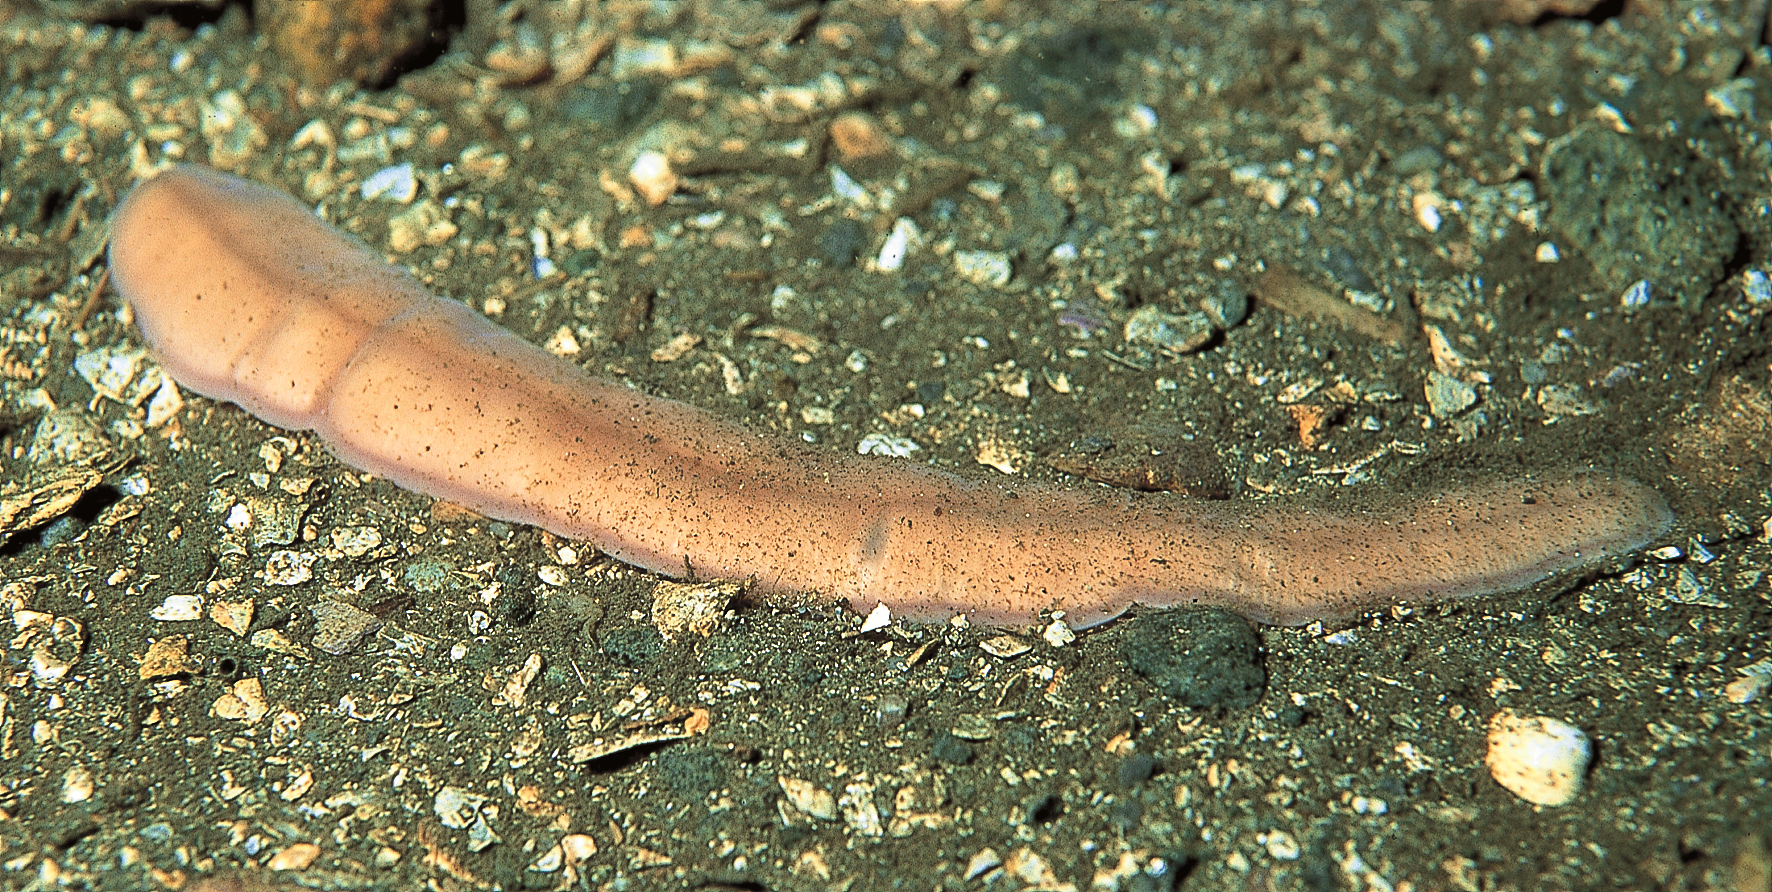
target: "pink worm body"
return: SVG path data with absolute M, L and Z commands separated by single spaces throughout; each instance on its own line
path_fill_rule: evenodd
M 135 188 L 114 214 L 109 267 L 148 341 L 176 380 L 202 395 L 236 403 L 272 425 L 315 431 L 345 463 L 494 517 L 537 525 L 658 573 L 752 579 L 761 591 L 835 594 L 864 612 L 882 601 L 901 617 L 931 620 L 962 612 L 986 623 L 1027 623 L 1053 607 L 1079 628 L 1111 619 L 1133 605 L 1216 604 L 1265 622 L 1290 624 L 1347 616 L 1404 600 L 1435 600 L 1511 590 L 1639 548 L 1672 520 L 1660 495 L 1641 484 L 1591 473 L 1488 484 L 1349 513 L 1325 513 L 1281 500 L 1236 504 L 1200 502 L 1177 496 L 967 479 L 904 461 L 835 454 L 727 422 L 696 408 L 599 379 L 500 328 L 458 302 L 438 297 L 282 192 L 203 167 L 180 165 Z

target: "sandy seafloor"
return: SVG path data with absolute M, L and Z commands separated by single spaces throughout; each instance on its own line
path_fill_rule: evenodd
M 478 5 L 448 54 L 384 90 L 303 85 L 235 9 L 202 28 L 126 13 L 113 28 L 0 9 L 0 452 L 11 528 L 0 558 L 9 628 L 0 708 L 0 887 L 134 889 L 1768 889 L 1772 715 L 1752 676 L 1772 665 L 1772 400 L 1768 394 L 1772 99 L 1762 3 L 1659 3 L 1519 26 L 1452 3 L 711 3 Z M 658 579 L 531 528 L 493 523 L 349 470 L 317 442 L 163 383 L 114 290 L 92 305 L 107 212 L 139 176 L 172 160 L 207 162 L 290 190 L 433 286 L 602 375 L 754 425 L 849 450 L 873 433 L 920 446 L 911 459 L 970 474 L 1063 480 L 1051 454 L 1148 464 L 1154 442 L 1244 500 L 1384 494 L 1592 466 L 1655 485 L 1679 516 L 1658 557 L 1526 594 L 1397 609 L 1349 623 L 1258 630 L 1266 684 L 1252 690 L 1229 656 L 1168 689 L 1133 664 L 1165 635 L 1183 652 L 1195 619 L 1147 610 L 1055 646 L 1036 633 L 936 625 L 866 631 L 846 608 L 733 606 L 706 631 L 665 640 L 652 619 Z M 1591 738 L 1594 756 L 1571 803 L 1536 807 L 1499 786 L 1484 765 L 1487 723 L 1502 710 L 1568 722 Z M 1279 267 L 1368 324 L 1352 327 L 1241 299 Z M 664 152 L 682 178 L 659 205 L 634 192 L 628 170 L 644 150 Z M 415 199 L 364 198 L 366 178 L 410 163 Z M 1204 305 L 1235 322 L 1189 353 L 1178 341 Z M 878 261 L 900 217 L 918 233 L 896 270 Z M 1167 343 L 1127 341 L 1128 321 L 1169 323 Z M 11 508 L 74 493 L 29 525 Z M 686 334 L 700 340 L 667 362 L 652 355 Z

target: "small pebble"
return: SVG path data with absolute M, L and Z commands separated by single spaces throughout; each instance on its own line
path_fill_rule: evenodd
M 890 235 L 882 246 L 876 260 L 876 268 L 882 272 L 894 272 L 901 269 L 906 255 L 912 247 L 921 242 L 921 235 L 914 221 L 907 217 L 900 217 L 896 221 Z
M 1001 288 L 1007 285 L 1012 276 L 1012 266 L 1008 255 L 1002 252 L 980 251 L 956 251 L 954 255 L 956 270 L 960 277 L 976 285 L 983 287 Z
M 840 158 L 847 160 L 883 156 L 890 150 L 891 144 L 884 131 L 872 116 L 865 112 L 851 111 L 837 116 L 829 126 L 830 136 Z
M 679 179 L 672 169 L 666 156 L 656 151 L 645 151 L 637 157 L 629 172 L 630 180 L 645 201 L 651 205 L 660 205 L 678 189 Z
M 876 703 L 877 715 L 877 724 L 883 730 L 892 730 L 901 725 L 907 715 L 909 703 L 906 697 L 900 694 L 885 694 L 880 697 Z
M 1247 621 L 1230 612 L 1214 609 L 1179 609 L 1155 612 L 1135 625 L 1121 644 L 1121 652 L 1129 667 L 1164 695 L 1190 708 L 1209 708 L 1228 711 L 1248 708 L 1260 700 L 1267 684 L 1259 637 Z
M 352 651 L 363 637 L 381 628 L 382 621 L 365 610 L 327 598 L 309 608 L 316 620 L 316 626 L 312 641 L 313 645 L 326 653 L 336 656 Z
M 1214 335 L 1214 325 L 1205 313 L 1190 313 L 1182 315 L 1167 312 L 1152 303 L 1140 307 L 1129 316 L 1123 328 L 1123 337 L 1127 343 L 1179 354 L 1193 353 L 1207 345 Z
M 1751 306 L 1758 306 L 1772 304 L 1772 277 L 1765 272 L 1758 270 L 1748 270 L 1742 274 L 1741 283 L 1741 289 L 1744 297 Z
M 1444 419 L 1454 417 L 1469 409 L 1477 400 L 1477 393 L 1471 385 L 1433 369 L 1428 374 L 1428 380 L 1425 386 L 1425 393 L 1431 413 L 1436 417 Z
M 778 783 L 792 806 L 802 813 L 821 820 L 834 821 L 838 816 L 836 801 L 830 792 L 807 780 L 778 775 Z
M 974 758 L 974 747 L 950 733 L 942 733 L 935 738 L 932 744 L 931 752 L 937 760 L 954 765 L 966 765 Z
M 1118 766 L 1116 771 L 1118 782 L 1123 789 L 1133 789 L 1148 780 L 1155 774 L 1157 763 L 1154 757 L 1148 753 L 1139 752 L 1129 757 Z
M 1216 328 L 1226 330 L 1234 328 L 1246 318 L 1249 306 L 1248 289 L 1236 282 L 1228 279 L 1220 281 L 1216 289 L 1200 301 L 1201 309 Z
M 1565 806 L 1579 794 L 1591 756 L 1591 744 L 1582 729 L 1556 719 L 1543 716 L 1523 716 L 1505 708 L 1490 719 L 1485 762 L 1492 776 L 1502 786 L 1525 801 L 1544 806 Z

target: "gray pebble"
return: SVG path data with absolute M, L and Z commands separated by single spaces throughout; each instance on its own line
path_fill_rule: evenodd
M 1180 315 L 1168 312 L 1153 304 L 1146 304 L 1133 312 L 1126 321 L 1123 332 L 1124 339 L 1130 344 L 1180 354 L 1192 353 L 1202 348 L 1211 341 L 1215 330 L 1211 321 L 1202 313 L 1191 313 Z
M 1477 393 L 1471 385 L 1435 370 L 1429 372 L 1425 391 L 1430 410 L 1435 417 L 1444 419 L 1455 417 L 1467 410 L 1477 402 Z
M 1248 622 L 1230 612 L 1214 609 L 1175 609 L 1145 614 L 1139 618 L 1120 647 L 1128 666 L 1164 695 L 1192 708 L 1211 708 L 1229 711 L 1248 708 L 1260 700 L 1266 684 L 1260 639 Z
M 1201 300 L 1201 308 L 1213 325 L 1221 330 L 1228 330 L 1237 326 L 1247 317 L 1249 306 L 1249 297 L 1248 290 L 1237 282 L 1226 279 L 1219 282 L 1217 288 Z
M 1724 276 L 1741 235 L 1737 224 L 1711 194 L 1720 190 L 1713 167 L 1677 143 L 1588 125 L 1548 144 L 1541 169 L 1551 210 L 1546 222 L 1569 244 L 1579 247 L 1599 277 L 1619 293 L 1644 280 L 1663 283 L 1684 308 L 1692 309 Z

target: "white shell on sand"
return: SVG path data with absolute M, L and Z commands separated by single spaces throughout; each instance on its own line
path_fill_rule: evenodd
M 1557 806 L 1568 804 L 1579 794 L 1591 756 L 1591 745 L 1587 736 L 1581 729 L 1557 719 L 1541 716 L 1526 716 L 1504 709 L 1491 718 L 1487 737 L 1488 748 L 1485 761 L 1494 779 L 1502 786 L 1522 799 L 1538 805 Z

